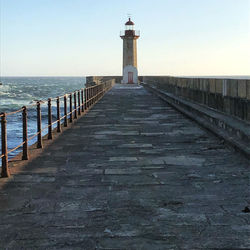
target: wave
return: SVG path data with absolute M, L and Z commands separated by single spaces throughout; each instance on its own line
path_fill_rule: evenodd
M 33 135 L 36 131 L 36 125 L 37 127 L 36 118 L 37 120 L 36 106 L 29 107 L 30 104 L 34 104 L 38 100 L 44 100 L 75 91 L 84 87 L 86 81 L 85 77 L 2 77 L 0 81 L 4 84 L 0 86 L 0 112 L 11 112 L 19 109 L 23 106 L 28 106 L 28 132 L 29 136 Z M 13 115 L 7 116 L 8 147 L 9 150 L 21 143 L 22 137 L 22 112 Z M 41 104 L 42 120 L 42 127 L 46 127 L 48 118 L 47 113 L 47 103 Z M 56 121 L 56 101 L 52 101 L 52 120 Z M 22 149 L 10 153 L 10 158 L 14 157 Z M 34 138 L 28 143 L 30 145 L 36 142 L 36 138 Z M 63 103 L 61 103 L 61 107 L 60 111 L 62 117 L 63 115 Z M 44 130 L 42 134 L 45 135 L 48 130 Z M 52 127 L 56 127 L 55 123 Z M 0 150 L 1 148 L 1 142 L 0 144 Z M 0 165 L 1 167 L 1 160 Z

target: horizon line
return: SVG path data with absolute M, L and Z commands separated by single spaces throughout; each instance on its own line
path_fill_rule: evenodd
M 123 76 L 120 74 L 96 74 L 94 75 L 8 75 L 0 76 L 0 78 L 7 77 L 83 77 L 100 76 Z M 147 74 L 143 75 L 139 75 L 139 77 L 142 76 L 162 76 L 179 77 L 243 77 L 245 76 L 250 77 L 250 74 L 246 74 L 238 75 L 240 74 L 227 75 L 221 74 L 223 75 L 178 75 L 160 74 Z

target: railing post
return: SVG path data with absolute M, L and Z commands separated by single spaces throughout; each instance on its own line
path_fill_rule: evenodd
M 93 95 L 94 97 L 93 92 L 94 88 L 92 86 L 91 91 L 91 107 L 93 104 Z
M 84 112 L 84 92 L 82 88 L 81 90 L 81 104 L 82 112 Z
M 94 89 L 94 103 L 96 103 L 96 90 L 97 86 L 95 86 Z
M 67 110 L 67 95 L 64 95 L 64 127 L 67 127 L 68 125 Z
M 49 98 L 48 101 L 48 139 L 52 139 L 53 138 L 52 133 L 52 113 L 51 102 L 51 98 Z
M 38 132 L 37 137 L 37 148 L 42 148 L 42 138 L 41 125 L 42 121 L 41 120 L 41 110 L 40 103 L 38 100 L 37 105 L 37 134 Z
M 77 119 L 77 103 L 76 96 L 76 92 L 74 92 L 74 119 Z
M 80 89 L 78 92 L 78 113 L 79 117 L 81 114 L 81 110 L 80 97 Z
M 91 88 L 89 88 L 89 92 L 88 96 L 89 102 L 89 107 L 91 107 Z
M 87 106 L 87 101 L 86 103 L 87 97 L 87 92 L 85 87 L 84 90 L 84 108 L 86 112 Z
M 90 89 L 88 87 L 87 89 L 87 108 L 89 108 L 89 93 Z
M 86 90 L 86 100 L 85 98 L 86 105 L 86 109 L 88 109 L 88 87 Z
M 1 177 L 9 177 L 10 175 L 8 165 L 8 158 L 7 141 L 7 126 L 6 113 L 1 113 L 2 117 L 1 118 L 1 131 L 2 149 L 2 156 L 3 154 L 2 162 L 2 166 Z
M 85 91 L 85 112 L 88 108 L 88 92 L 87 88 L 83 91 Z
M 60 99 L 61 98 L 57 97 L 57 132 L 60 133 L 61 132 L 61 128 L 60 115 Z
M 92 96 L 93 91 L 93 87 L 91 87 L 89 91 L 89 98 L 90 100 L 89 105 L 91 108 L 93 100 L 92 98 L 93 94 Z
M 27 110 L 26 106 L 21 107 L 23 108 L 22 116 L 23 120 L 23 144 L 24 142 L 23 147 L 23 151 L 22 160 L 28 160 L 28 139 L 27 122 Z
M 69 96 L 70 98 L 70 120 L 69 120 L 71 124 L 73 121 L 73 116 L 72 109 L 73 111 L 72 104 L 72 94 L 71 92 Z

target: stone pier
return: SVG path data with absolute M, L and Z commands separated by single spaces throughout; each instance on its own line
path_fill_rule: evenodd
M 115 85 L 91 111 L 77 121 L 72 128 L 67 130 L 44 150 L 42 154 L 25 165 L 21 171 L 17 172 L 0 187 L 0 249 L 137 249 L 250 249 L 250 214 L 243 211 L 250 203 L 250 175 L 249 161 L 213 135 L 200 127 L 141 86 Z

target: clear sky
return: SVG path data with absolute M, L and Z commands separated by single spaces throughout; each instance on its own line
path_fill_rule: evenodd
M 136 26 L 141 32 L 141 36 L 138 42 L 138 69 L 140 75 L 250 75 L 250 0 L 0 0 L 1 4 L 1 68 L 1 76 L 74 76 L 97 75 L 120 75 L 122 70 L 122 41 L 119 36 L 120 30 L 124 29 L 124 24 L 127 19 L 127 14 L 131 14 Z

